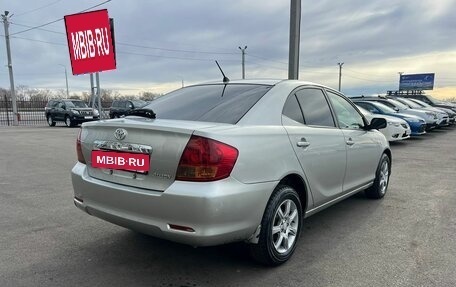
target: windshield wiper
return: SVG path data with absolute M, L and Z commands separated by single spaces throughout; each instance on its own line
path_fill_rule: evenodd
M 144 108 L 138 108 L 140 109 L 135 109 L 131 111 L 126 115 L 129 116 L 139 116 L 147 118 L 155 119 L 156 117 L 156 115 L 152 109 Z

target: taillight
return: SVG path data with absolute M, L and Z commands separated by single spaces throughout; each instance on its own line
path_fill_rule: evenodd
M 78 161 L 85 164 L 86 162 L 82 152 L 81 139 L 82 128 L 81 130 L 80 128 L 78 135 L 76 143 L 76 149 Z
M 229 176 L 234 166 L 238 156 L 238 150 L 233 147 L 215 140 L 193 135 L 190 139 L 185 148 L 181 157 L 177 171 L 176 180 L 189 181 L 213 181 L 222 179 Z

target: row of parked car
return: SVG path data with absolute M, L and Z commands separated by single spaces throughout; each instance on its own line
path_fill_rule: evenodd
M 396 94 L 390 93 L 389 95 L 367 96 L 355 96 L 350 98 L 358 107 L 365 117 L 369 120 L 374 117 L 384 117 L 388 124 L 386 128 L 380 130 L 389 141 L 395 141 L 407 139 L 411 136 L 420 136 L 433 129 L 447 126 L 454 125 L 456 120 L 456 104 L 438 100 L 429 95 L 423 94 Z

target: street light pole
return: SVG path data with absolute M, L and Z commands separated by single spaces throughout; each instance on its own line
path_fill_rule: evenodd
M 66 86 L 67 98 L 69 98 L 69 90 L 68 81 L 67 70 L 65 65 L 59 64 L 60 66 L 64 67 L 65 72 Z
M 300 36 L 301 14 L 301 0 L 291 0 L 290 11 L 290 24 L 289 47 L 289 52 L 288 75 L 288 79 L 292 79 L 297 80 L 299 77 L 299 63 L 300 41 Z
M 10 46 L 9 24 L 9 18 L 13 15 L 7 16 L 9 15 L 9 11 L 5 11 L 1 16 L 4 26 L 6 45 L 8 64 L 10 83 L 10 88 L 12 104 L 13 116 L 13 125 L 17 126 L 19 124 L 18 119 L 18 115 L 16 97 L 14 82 L 13 72 L 12 61 Z
M 245 51 L 247 48 L 247 46 L 246 46 L 243 48 L 242 48 L 239 46 L 238 48 L 241 50 L 242 54 L 242 79 L 245 79 Z
M 339 69 L 339 82 L 338 89 L 340 93 L 341 90 L 341 82 L 342 70 L 342 66 L 344 65 L 343 61 L 342 63 L 338 63 Z

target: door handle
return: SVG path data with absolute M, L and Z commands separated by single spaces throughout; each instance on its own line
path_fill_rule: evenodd
M 346 142 L 346 144 L 350 146 L 354 145 L 355 142 L 351 139 L 353 138 L 349 138 Z
M 309 146 L 310 144 L 311 143 L 307 142 L 305 138 L 301 138 L 301 140 L 297 142 L 297 146 L 300 147 L 305 148 Z

